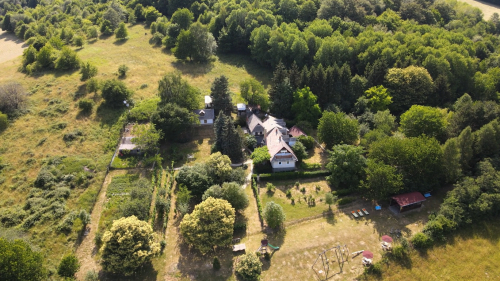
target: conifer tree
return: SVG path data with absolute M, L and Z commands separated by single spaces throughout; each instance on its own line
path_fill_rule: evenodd
M 216 115 L 221 111 L 225 114 L 229 114 L 232 109 L 232 101 L 229 90 L 228 79 L 223 75 L 214 80 L 211 87 L 211 96 L 214 109 Z
M 274 73 L 272 81 L 273 85 L 269 91 L 269 95 L 271 102 L 271 112 L 279 117 L 290 118 L 291 108 L 293 101 L 293 88 L 288 77 L 288 74 L 283 64 L 279 63 Z

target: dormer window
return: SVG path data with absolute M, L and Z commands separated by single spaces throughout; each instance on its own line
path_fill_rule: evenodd
M 199 113 L 200 116 L 204 116 L 205 115 L 205 111 L 203 110 L 202 109 Z

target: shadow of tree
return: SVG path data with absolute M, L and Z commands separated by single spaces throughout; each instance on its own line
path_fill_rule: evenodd
M 128 41 L 128 38 L 124 38 L 122 39 L 118 39 L 113 42 L 114 45 L 116 46 L 120 46 L 124 44 Z
M 126 107 L 110 107 L 105 103 L 101 103 L 97 109 L 96 112 L 96 120 L 101 123 L 101 126 L 113 126 L 119 119 L 122 114 L 126 111 Z
M 188 75 L 193 77 L 197 77 L 205 75 L 210 72 L 213 68 L 213 63 L 211 62 L 207 62 L 201 63 L 190 61 L 177 60 L 171 64 L 184 75 Z
M 134 275 L 130 276 L 124 276 L 120 274 L 115 274 L 109 273 L 102 271 L 99 272 L 99 280 L 106 281 L 115 281 L 122 280 L 126 281 L 130 280 L 130 281 L 134 280 L 151 281 L 157 280 L 158 276 L 158 271 L 154 269 L 152 263 L 147 263 L 138 269 Z

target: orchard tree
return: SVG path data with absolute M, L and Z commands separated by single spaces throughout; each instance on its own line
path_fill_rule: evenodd
M 269 99 L 268 95 L 265 90 L 263 85 L 258 81 L 253 78 L 250 78 L 240 82 L 240 89 L 241 97 L 246 101 L 248 105 L 259 105 L 262 111 L 266 112 L 269 107 Z
M 334 187 L 343 189 L 346 188 L 350 189 L 353 188 L 357 188 L 359 184 L 364 178 L 364 171 L 366 164 L 366 159 L 363 155 L 364 152 L 362 147 L 355 147 L 357 146 L 342 144 L 344 145 L 335 145 L 330 153 L 329 163 L 327 164 L 327 168 L 332 174 L 325 179 Z
M 235 218 L 235 211 L 227 201 L 210 197 L 201 203 L 195 206 L 194 211 L 190 214 L 186 214 L 180 224 L 180 230 L 183 237 L 188 244 L 194 247 L 204 254 L 215 248 L 213 247 L 222 247 L 230 245 L 233 237 L 233 229 Z
M 272 201 L 267 203 L 264 209 L 264 218 L 268 226 L 272 228 L 281 228 L 286 218 L 283 208 L 278 204 Z
M 214 184 L 213 180 L 208 174 L 206 164 L 199 163 L 192 166 L 183 166 L 179 171 L 176 177 L 176 182 L 180 185 L 185 186 L 195 196 L 202 196 L 207 189 Z
M 222 199 L 223 199 L 229 202 L 233 208 L 237 211 L 242 210 L 248 207 L 249 203 L 249 200 L 247 195 L 245 191 L 246 190 L 242 188 L 240 184 L 233 182 L 226 182 L 222 184 Z
M 313 127 L 317 127 L 318 120 L 321 116 L 321 110 L 317 102 L 317 97 L 311 92 L 309 86 L 301 89 L 296 90 L 293 94 L 293 103 L 291 108 L 297 122 L 298 121 L 306 121 L 310 123 Z
M 331 209 L 331 205 L 335 203 L 335 196 L 330 192 L 329 192 L 325 194 L 325 203 L 329 205 L 329 209 Z
M 174 72 L 165 75 L 158 83 L 158 92 L 161 99 L 159 106 L 162 106 L 169 103 L 173 103 L 190 111 L 194 110 L 199 108 L 202 101 L 202 97 L 200 91 L 196 88 L 190 85 L 186 80 L 182 79 L 180 72 Z
M 440 110 L 440 109 L 427 106 L 413 105 L 410 109 L 401 115 L 400 127 L 402 132 L 408 137 L 416 137 L 421 135 L 425 135 L 436 138 L 440 137 L 444 134 L 447 124 L 446 115 L 446 111 Z
M 33 281 L 46 280 L 46 271 L 43 265 L 43 257 L 42 253 L 32 250 L 29 244 L 23 240 L 17 239 L 13 241 L 10 241 L 0 236 L 0 275 L 2 280 L 23 281 Z
M 160 252 L 160 247 L 159 243 L 154 242 L 154 233 L 149 223 L 139 220 L 134 216 L 129 217 L 124 217 L 114 221 L 110 230 L 105 232 L 102 239 L 103 243 L 101 250 L 102 254 L 101 259 L 101 265 L 105 271 L 113 273 L 122 274 L 125 276 L 131 276 L 142 266 L 151 260 L 151 258 Z
M 340 112 L 336 113 L 329 111 L 324 111 L 322 116 L 319 121 L 318 130 L 318 136 L 320 141 L 326 144 L 327 148 L 330 148 L 338 144 L 353 144 L 358 138 L 359 125 L 357 120 L 349 118 L 345 113 Z
M 367 163 L 365 171 L 366 175 L 366 180 L 363 181 L 361 188 L 368 198 L 378 200 L 382 200 L 387 198 L 391 195 L 397 194 L 404 188 L 402 175 L 399 173 L 395 167 L 379 162 L 369 159 Z

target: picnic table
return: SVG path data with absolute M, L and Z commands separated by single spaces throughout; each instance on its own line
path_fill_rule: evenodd
M 241 244 L 233 245 L 233 252 L 244 251 L 246 250 L 246 247 L 244 243 Z

